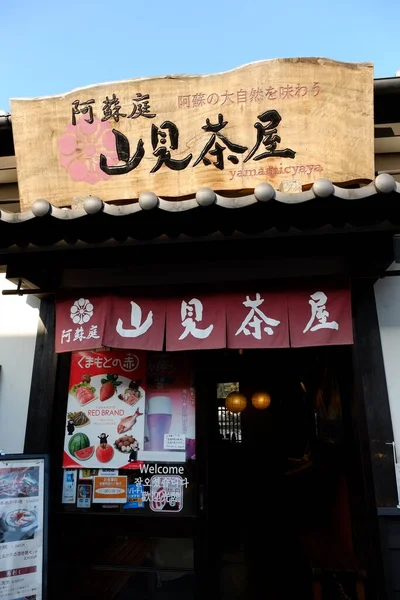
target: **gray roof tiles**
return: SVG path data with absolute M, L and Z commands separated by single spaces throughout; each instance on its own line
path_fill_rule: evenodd
M 285 193 L 277 191 L 268 183 L 263 183 L 256 187 L 253 194 L 241 197 L 224 197 L 207 188 L 203 188 L 198 191 L 194 199 L 169 201 L 159 198 L 152 192 L 145 192 L 141 194 L 138 200 L 126 205 L 117 205 L 104 202 L 99 198 L 90 196 L 82 200 L 82 208 L 55 208 L 47 199 L 39 199 L 34 202 L 30 210 L 19 213 L 12 213 L 5 211 L 0 211 L 0 221 L 16 224 L 50 215 L 56 219 L 67 221 L 77 219 L 102 212 L 110 216 L 121 217 L 133 214 L 156 209 L 170 213 L 178 213 L 215 204 L 225 209 L 232 209 L 243 208 L 257 203 L 276 202 L 288 205 L 296 205 L 326 198 L 336 198 L 347 201 L 359 201 L 375 195 L 394 193 L 399 194 L 400 200 L 400 185 L 390 174 L 382 173 L 371 184 L 358 188 L 341 188 L 326 179 L 317 180 L 309 190 L 298 193 Z

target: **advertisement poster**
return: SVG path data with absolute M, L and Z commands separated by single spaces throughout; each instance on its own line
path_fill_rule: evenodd
M 44 527 L 45 489 L 44 481 L 45 471 L 45 462 L 43 458 L 33 459 L 13 459 L 0 461 L 0 600 L 28 599 L 33 600 L 41 600 L 43 583 Z
M 112 350 L 114 351 L 81 351 L 72 354 L 66 422 L 63 466 L 83 469 L 102 468 L 130 468 L 137 459 L 138 450 L 143 450 L 144 442 L 146 359 L 146 352 L 136 351 Z
M 190 381 L 191 373 L 189 356 L 185 353 L 150 353 L 138 351 L 113 350 L 109 351 L 81 351 L 72 354 L 66 422 L 63 466 L 70 469 L 79 468 L 87 472 L 92 469 L 104 469 L 97 474 L 118 474 L 117 469 L 133 469 L 141 462 L 184 462 L 195 458 L 195 393 Z
M 195 394 L 194 389 L 191 385 L 191 371 L 190 358 L 187 353 L 151 353 L 148 358 L 147 373 L 145 439 L 144 447 L 146 460 L 183 462 L 195 458 Z
M 103 504 L 112 503 L 127 503 L 127 476 L 108 477 L 98 476 L 94 477 L 93 490 L 93 503 L 99 503 Z

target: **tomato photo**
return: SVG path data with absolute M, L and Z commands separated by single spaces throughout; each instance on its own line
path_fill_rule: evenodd
M 96 452 L 96 456 L 98 461 L 102 463 L 106 463 L 112 460 L 112 459 L 114 455 L 114 450 L 112 446 L 108 444 L 101 444 L 97 447 Z

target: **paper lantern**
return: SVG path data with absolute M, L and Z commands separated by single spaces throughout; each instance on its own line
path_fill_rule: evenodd
M 246 397 L 238 392 L 232 392 L 225 398 L 225 407 L 233 413 L 239 413 L 243 411 L 246 407 L 247 403 Z
M 269 394 L 265 392 L 257 392 L 253 394 L 252 399 L 252 403 L 255 408 L 261 410 L 263 410 L 269 407 L 271 402 L 271 398 Z

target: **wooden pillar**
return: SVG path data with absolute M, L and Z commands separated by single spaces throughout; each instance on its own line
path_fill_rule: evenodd
M 393 433 L 389 401 L 381 342 L 378 318 L 376 308 L 373 282 L 369 280 L 357 285 L 354 290 L 354 304 L 353 308 L 355 341 L 354 351 L 355 355 L 356 387 L 358 384 L 358 397 L 360 412 L 360 425 L 364 430 L 364 449 L 369 451 L 373 482 L 375 507 L 393 507 L 397 505 L 397 493 L 392 445 L 393 439 Z
M 25 453 L 48 453 L 50 446 L 50 438 L 57 364 L 54 341 L 55 337 L 55 304 L 53 298 L 41 300 L 34 360 L 33 365 L 30 395 L 24 449 Z
M 355 390 L 353 424 L 360 451 L 366 501 L 366 518 L 365 525 L 368 529 L 368 537 L 367 546 L 369 584 L 375 588 L 374 597 L 382 599 L 387 598 L 386 590 L 384 560 L 382 554 L 384 542 L 379 532 L 378 507 L 395 507 L 397 503 L 397 490 L 392 445 L 393 433 L 377 312 L 376 307 L 373 280 L 363 280 L 355 283 L 353 290 L 353 316 L 355 343 L 354 348 Z

